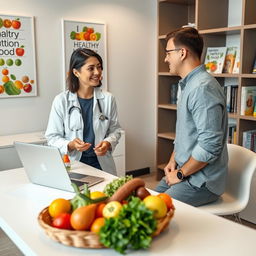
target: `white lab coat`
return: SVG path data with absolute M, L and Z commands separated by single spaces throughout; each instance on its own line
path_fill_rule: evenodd
M 84 126 L 82 116 L 79 110 L 80 106 L 76 93 L 72 93 L 69 91 L 65 91 L 56 96 L 53 102 L 45 135 L 49 145 L 59 147 L 61 154 L 67 154 L 68 150 L 67 146 L 69 142 L 76 138 L 83 140 L 83 128 Z M 99 88 L 94 88 L 93 115 L 93 128 L 95 135 L 95 145 L 102 141 L 108 141 L 111 145 L 111 150 L 112 152 L 108 151 L 105 156 L 97 156 L 99 162 L 103 171 L 116 175 L 116 169 L 112 154 L 115 148 L 121 135 L 121 128 L 118 121 L 116 102 L 114 97 L 111 93 L 103 91 Z M 76 150 L 74 150 L 69 153 L 71 160 L 80 160 L 82 153 Z M 100 111 L 96 100 L 99 99 L 103 114 L 109 118 L 103 121 L 99 120 L 100 115 Z M 79 109 L 74 108 L 69 115 L 69 111 L 72 106 L 78 107 Z

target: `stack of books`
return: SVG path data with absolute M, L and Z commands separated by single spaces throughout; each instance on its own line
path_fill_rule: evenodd
M 244 131 L 243 134 L 243 145 L 242 143 L 243 147 L 244 147 L 255 152 L 256 152 L 256 130 L 247 130 L 249 131 Z
M 236 113 L 237 111 L 237 97 L 238 89 L 238 85 L 229 85 L 224 87 L 224 91 L 226 96 L 227 108 L 227 112 L 232 113 Z

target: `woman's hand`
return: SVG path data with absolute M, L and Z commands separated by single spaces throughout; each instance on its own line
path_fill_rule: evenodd
M 95 146 L 94 151 L 97 156 L 104 156 L 111 147 L 111 144 L 107 141 L 103 141 L 101 142 L 97 145 Z
M 91 144 L 89 143 L 87 143 L 83 141 L 78 138 L 75 138 L 73 141 L 69 142 L 68 146 L 68 150 L 70 151 L 75 150 L 82 152 L 88 150 L 90 148 Z

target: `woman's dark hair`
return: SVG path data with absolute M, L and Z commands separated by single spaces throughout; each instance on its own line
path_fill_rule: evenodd
M 176 48 L 177 47 L 182 47 L 182 46 L 186 47 L 195 55 L 196 55 L 200 60 L 203 49 L 204 44 L 203 39 L 196 29 L 191 27 L 184 27 L 186 28 L 181 28 L 171 32 L 166 36 L 166 42 L 167 42 L 172 38 L 173 38 L 173 42 Z
M 103 69 L 103 62 L 101 56 L 92 50 L 85 48 L 79 48 L 75 50 L 74 50 L 71 56 L 70 61 L 68 74 L 67 79 L 67 89 L 73 93 L 77 92 L 79 88 L 79 82 L 78 78 L 74 75 L 73 70 L 74 69 L 80 71 L 81 67 L 84 65 L 88 58 L 93 57 L 97 58 L 101 65 L 102 71 Z

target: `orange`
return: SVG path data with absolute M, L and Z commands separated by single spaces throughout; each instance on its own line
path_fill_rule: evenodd
M 97 37 L 95 33 L 91 33 L 93 34 L 90 34 L 90 40 L 92 41 L 96 41 Z
M 96 212 L 96 216 L 97 218 L 102 217 L 103 217 L 103 208 L 104 208 L 106 204 L 104 203 L 102 203 L 98 205 Z
M 2 85 L 0 85 L 0 94 L 4 93 L 4 86 Z
M 8 69 L 3 69 L 2 72 L 3 75 L 8 75 L 9 72 Z
M 164 201 L 168 209 L 169 210 L 173 205 L 172 199 L 168 194 L 164 193 L 161 193 L 157 195 L 159 197 Z
M 21 81 L 17 80 L 14 82 L 14 84 L 17 88 L 22 89 L 23 87 L 23 83 Z
M 49 213 L 52 217 L 56 217 L 58 216 L 62 213 L 69 213 L 71 209 L 71 205 L 70 201 L 62 198 L 58 198 L 58 199 L 53 200 L 48 209 Z
M 5 74 L 2 78 L 2 82 L 6 83 L 7 82 L 9 81 L 9 77 L 6 75 Z
M 105 224 L 105 219 L 102 217 L 98 218 L 96 218 L 93 222 L 90 229 L 91 232 L 99 233 L 99 232 L 102 226 L 103 227 Z
M 12 24 L 11 20 L 7 19 L 6 18 L 3 22 L 4 27 L 6 28 L 10 28 Z
M 82 39 L 80 37 L 80 33 L 76 33 L 75 36 L 76 41 L 77 40 L 78 40 Z
M 105 197 L 107 195 L 100 191 L 95 191 L 90 193 L 90 198 L 92 199 L 96 199 L 101 197 Z

